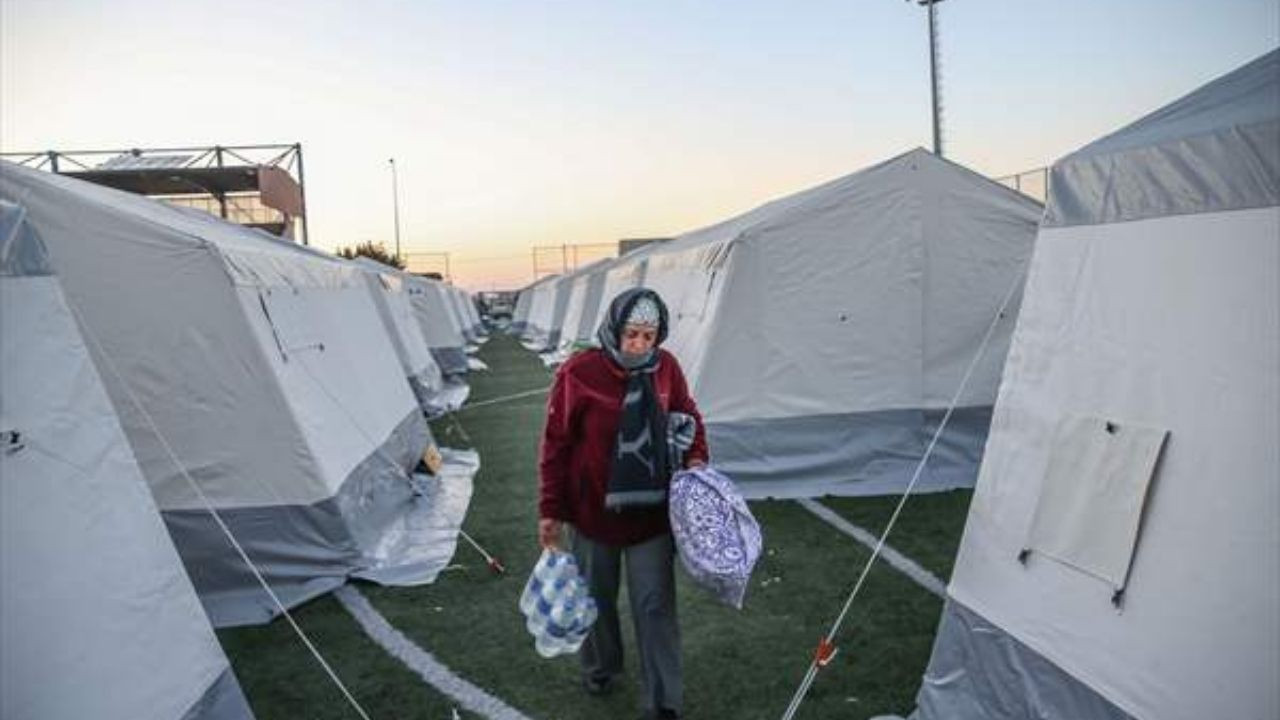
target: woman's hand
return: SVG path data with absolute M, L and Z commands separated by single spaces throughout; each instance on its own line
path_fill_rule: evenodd
M 543 518 L 539 520 L 538 529 L 538 537 L 539 543 L 543 548 L 556 550 L 560 549 L 563 524 L 561 521 L 549 518 Z

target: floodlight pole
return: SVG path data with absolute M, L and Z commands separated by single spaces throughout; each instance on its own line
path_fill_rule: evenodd
M 393 187 L 393 201 L 395 249 L 395 256 L 398 262 L 401 256 L 400 247 L 400 225 L 398 201 L 398 181 L 396 167 L 394 158 L 390 158 L 389 162 L 391 170 Z
M 918 5 L 927 7 L 928 13 L 930 72 L 932 111 L 933 153 L 942 158 L 943 152 L 939 96 L 938 63 L 937 51 L 938 39 L 936 21 L 936 4 L 944 0 L 917 0 Z

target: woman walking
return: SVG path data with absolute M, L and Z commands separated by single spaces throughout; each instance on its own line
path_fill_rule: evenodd
M 673 568 L 675 550 L 668 519 L 666 493 L 673 470 L 705 464 L 708 454 L 703 425 L 676 357 L 659 348 L 668 331 L 667 309 L 654 291 L 635 287 L 614 298 L 597 334 L 601 348 L 580 352 L 561 365 L 550 392 L 540 456 L 539 542 L 545 547 L 559 546 L 564 525 L 569 525 L 570 542 L 600 613 L 580 652 L 584 687 L 591 694 L 606 694 L 624 664 L 617 606 L 620 581 L 625 571 L 638 648 L 644 692 L 643 702 L 646 718 L 680 718 L 682 706 L 682 680 Z

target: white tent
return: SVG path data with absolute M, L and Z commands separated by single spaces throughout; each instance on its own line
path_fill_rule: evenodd
M 0 679 L 0 716 L 10 720 L 108 719 L 208 720 L 252 717 L 248 706 L 168 536 L 59 285 L 38 239 L 24 223 L 20 207 L 0 200 L 0 433 Z
M 430 414 L 437 410 L 444 387 L 443 376 L 431 353 L 415 316 L 408 290 L 402 272 L 367 258 L 360 257 L 352 261 L 363 270 L 367 287 L 395 349 L 405 375 L 422 409 Z
M 558 351 L 566 349 L 577 341 L 579 327 L 589 292 L 592 288 L 591 278 L 596 276 L 600 280 L 594 287 L 597 301 L 602 286 L 603 270 L 613 262 L 612 257 L 597 260 L 561 277 L 556 288 L 556 296 L 548 326 L 546 348 L 561 355 Z
M 544 349 L 548 351 L 555 351 L 560 345 L 562 330 L 574 282 L 585 271 L 584 267 L 561 276 L 554 285 L 554 297 L 550 303 L 550 311 L 546 319 Z M 602 261 L 597 261 L 591 265 L 597 264 Z
M 550 326 L 556 311 L 562 275 L 555 275 L 544 279 L 527 290 L 530 295 L 529 309 L 521 334 L 525 346 L 538 351 L 545 350 L 550 334 Z
M 554 280 L 558 275 L 553 275 L 540 278 L 519 291 L 509 332 L 514 335 L 523 338 L 528 328 L 529 318 L 534 306 L 534 302 L 539 287 Z
M 452 329 L 463 341 L 464 350 L 473 343 L 473 339 L 462 317 L 462 313 L 455 294 L 453 288 L 441 281 L 427 278 L 425 280 L 438 295 L 441 303 L 445 310 L 445 315 Z
M 466 291 L 456 286 L 449 286 L 457 305 L 462 323 L 466 330 L 468 339 L 474 343 L 481 344 L 487 340 L 487 333 L 481 320 L 474 301 Z
M 561 350 L 567 350 L 576 344 L 593 341 L 596 329 L 595 321 L 601 304 L 607 271 L 617 260 L 612 258 L 606 258 L 586 266 L 577 272 L 573 279 L 563 321 L 558 345 Z
M 512 311 L 512 319 L 510 324 L 507 329 L 508 333 L 514 335 L 520 335 L 526 325 L 530 302 L 532 295 L 529 291 L 532 287 L 532 285 L 520 289 L 517 293 L 515 302 Z
M 29 222 L 45 243 L 69 300 L 83 312 L 84 330 L 100 339 L 106 357 L 93 357 L 100 369 L 108 359 L 121 373 L 102 377 L 139 464 L 202 601 L 216 626 L 269 620 L 276 610 L 212 521 L 204 500 L 191 490 L 182 470 L 195 479 L 286 604 L 295 604 L 332 589 L 353 575 L 390 583 L 415 583 L 435 574 L 419 565 L 425 549 L 414 546 L 409 527 L 421 507 L 412 491 L 409 472 L 419 461 L 427 442 L 426 426 L 360 271 L 353 266 L 196 211 L 184 211 L 142 197 L 6 163 L 0 173 L 0 197 L 25 208 Z M 163 434 L 163 442 L 128 398 L 134 394 Z M 184 467 L 177 468 L 166 453 L 170 447 Z
M 768 204 L 730 220 L 685 235 L 610 268 L 609 277 L 638 276 L 668 302 L 672 327 L 666 346 L 680 358 L 706 422 L 713 460 L 750 496 L 869 495 L 903 490 L 1006 296 L 1014 295 L 942 436 L 917 489 L 931 491 L 973 485 L 1017 305 L 1017 290 L 1031 250 L 1041 206 L 1016 192 L 919 149 L 867 169 Z
M 666 246 L 666 240 L 647 244 L 628 252 L 606 268 L 601 283 L 601 298 L 598 303 L 593 317 L 586 323 L 589 327 L 588 333 L 593 333 L 603 320 L 611 301 L 624 290 L 644 284 L 648 256 Z
M 460 290 L 443 282 L 435 281 L 436 288 L 443 295 L 446 307 L 449 311 L 450 320 L 454 327 L 463 337 L 468 345 L 477 343 L 478 336 L 468 317 L 464 308 Z
M 1280 315 L 1280 50 L 1265 56 L 1057 162 L 1051 172 L 1050 192 L 979 478 L 930 665 L 918 697 L 918 719 L 1131 718 L 1158 720 L 1280 717 Z
M 462 333 L 451 302 L 447 298 L 442 284 L 428 278 L 405 273 L 400 276 L 405 283 L 420 329 L 437 364 L 444 376 L 463 377 L 468 371 L 466 348 L 467 342 Z

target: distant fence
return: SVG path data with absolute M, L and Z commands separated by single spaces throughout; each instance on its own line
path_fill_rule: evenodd
M 533 276 L 535 280 L 548 275 L 569 273 L 592 262 L 605 258 L 611 258 L 617 255 L 618 243 L 593 243 L 591 244 L 569 244 L 550 246 L 536 246 L 532 247 Z
M 450 282 L 454 281 L 451 269 L 451 254 L 447 252 L 408 252 L 403 254 L 406 264 L 406 271 L 417 274 L 437 274 L 443 279 Z
M 1047 166 L 1001 177 L 993 178 L 995 181 L 1031 197 L 1042 203 L 1047 199 L 1049 178 Z

